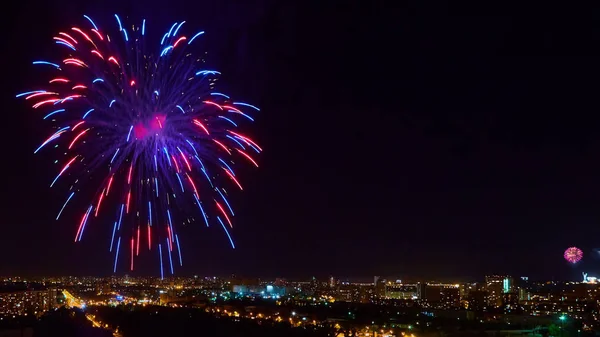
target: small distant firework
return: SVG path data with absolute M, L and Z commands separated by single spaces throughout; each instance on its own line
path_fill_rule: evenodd
M 580 248 L 575 247 L 571 247 L 567 249 L 566 249 L 564 253 L 564 258 L 570 263 L 574 264 L 578 262 L 582 259 L 583 255 L 583 253 Z
M 49 136 L 34 152 L 49 151 L 56 155 L 57 174 L 50 186 L 60 185 L 65 177 L 70 181 L 63 205 L 56 218 L 67 212 L 69 202 L 87 190 L 96 191 L 95 196 L 86 205 L 76 224 L 75 242 L 81 241 L 90 218 L 112 216 L 106 230 L 111 239 L 107 247 L 114 255 L 114 273 L 120 261 L 133 271 L 135 259 L 144 248 L 155 248 L 159 259 L 161 278 L 164 274 L 163 265 L 168 266 L 172 275 L 174 262 L 182 264 L 180 241 L 184 241 L 180 231 L 182 225 L 199 223 L 221 227 L 231 247 L 235 248 L 230 232 L 234 211 L 228 200 L 228 187 L 243 190 L 234 168 L 242 162 L 258 166 L 251 153 L 261 153 L 260 146 L 237 129 L 245 122 L 254 120 L 247 112 L 260 109 L 250 104 L 232 100 L 228 95 L 213 90 L 220 72 L 205 68 L 203 56 L 194 56 L 192 49 L 202 44 L 203 31 L 184 36 L 182 27 L 185 22 L 175 23 L 157 37 L 156 44 L 146 44 L 146 20 L 127 26 L 115 13 L 113 29 L 102 30 L 89 16 L 84 15 L 86 28 L 73 27 L 57 34 L 53 39 L 64 51 L 59 61 L 34 61 L 34 66 L 43 68 L 44 88 L 17 94 L 39 111 L 43 110 L 43 123 L 54 124 Z

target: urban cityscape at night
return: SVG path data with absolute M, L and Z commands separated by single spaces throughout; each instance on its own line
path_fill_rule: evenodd
M 129 333 L 140 334 L 133 326 L 122 325 L 114 312 L 156 312 L 184 310 L 186 314 L 203 315 L 262 326 L 285 326 L 313 332 L 319 336 L 383 336 L 387 337 L 452 335 L 458 332 L 462 335 L 482 333 L 516 335 L 551 335 L 557 331 L 564 333 L 593 334 L 600 330 L 600 284 L 596 278 L 584 274 L 579 282 L 534 281 L 525 276 L 489 275 L 477 282 L 461 283 L 443 283 L 432 281 L 407 282 L 375 275 L 372 282 L 356 283 L 333 277 L 298 281 L 279 278 L 271 280 L 251 279 L 236 277 L 207 277 L 201 276 L 160 279 L 147 277 L 62 277 L 33 279 L 3 278 L 0 296 L 0 321 L 16 322 L 28 316 L 43 317 L 61 308 L 80 310 L 93 327 L 116 335 Z

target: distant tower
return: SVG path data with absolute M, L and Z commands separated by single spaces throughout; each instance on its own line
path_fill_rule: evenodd
M 583 281 L 584 283 L 588 281 L 587 274 L 588 276 L 588 273 L 582 272 L 583 277 Z

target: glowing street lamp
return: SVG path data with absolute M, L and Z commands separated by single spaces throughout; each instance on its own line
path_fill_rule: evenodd
M 564 314 L 560 316 L 559 319 L 561 323 L 561 336 L 563 335 L 564 325 L 565 319 L 566 321 L 566 317 Z

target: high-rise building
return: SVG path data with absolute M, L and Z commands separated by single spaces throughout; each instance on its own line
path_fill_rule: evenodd
M 58 289 L 54 288 L 50 288 L 47 290 L 48 296 L 47 294 L 48 299 L 47 306 L 46 310 L 51 310 L 60 307 L 64 301 L 60 301 L 65 297 L 63 297 L 62 292 L 58 291 Z
M 448 309 L 452 309 L 460 307 L 460 292 L 458 287 L 442 287 L 440 290 L 440 302 L 443 308 Z
M 490 276 L 486 276 L 485 278 L 487 297 L 487 305 L 491 307 L 498 307 L 502 306 L 503 300 L 503 295 L 509 293 L 513 293 L 514 285 L 512 277 L 507 276 L 493 275 Z
M 485 286 L 480 283 L 464 283 L 459 286 L 461 300 L 467 300 L 470 296 L 470 292 L 475 291 L 483 291 L 485 290 Z
M 417 285 L 419 298 L 423 301 L 440 308 L 458 308 L 460 305 L 460 288 L 458 284 L 451 284 L 433 283 L 423 284 L 421 283 Z
M 531 296 L 530 292 L 526 291 L 528 290 L 524 288 L 519 288 L 519 301 L 527 301 L 531 300 Z
M 470 291 L 466 300 L 465 306 L 468 310 L 477 311 L 482 311 L 485 307 L 487 303 L 487 293 L 486 291 L 478 290 L 474 290 Z

